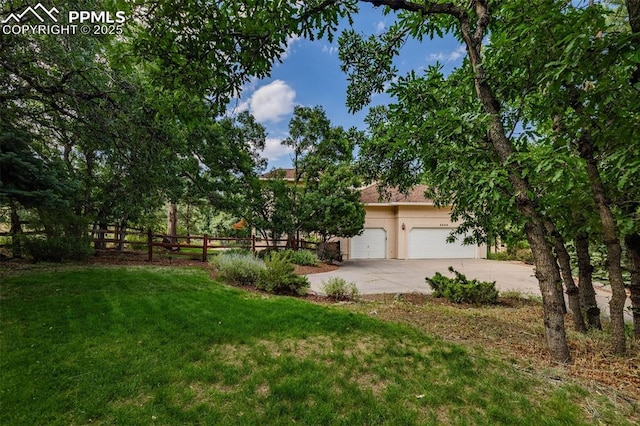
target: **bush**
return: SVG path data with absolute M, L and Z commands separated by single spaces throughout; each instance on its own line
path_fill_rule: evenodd
M 258 281 L 256 284 L 257 288 L 275 294 L 304 294 L 310 283 L 306 277 L 294 274 L 295 267 L 287 258 L 287 253 L 272 252 L 265 260 L 266 268 L 261 271 Z
M 235 253 L 231 253 L 223 253 L 215 257 L 211 262 L 217 270 L 219 277 L 223 280 L 234 284 L 247 285 L 256 285 L 261 273 L 265 268 L 264 262 L 255 258 L 252 254 Z
M 444 297 L 448 300 L 455 303 L 489 304 L 497 302 L 499 293 L 495 286 L 495 282 L 485 282 L 474 279 L 469 281 L 466 276 L 456 271 L 450 265 L 449 271 L 455 273 L 455 278 L 448 278 L 437 272 L 433 277 L 425 279 L 432 289 L 435 297 Z
M 240 248 L 232 248 L 223 251 L 222 254 L 226 255 L 233 254 L 238 254 L 243 255 L 250 256 L 254 257 L 251 250 L 250 249 Z
M 317 256 L 315 253 L 308 250 L 300 250 L 293 252 L 292 259 L 293 263 L 303 266 L 316 266 L 319 261 Z
M 358 298 L 359 292 L 354 282 L 348 282 L 344 279 L 339 277 L 332 277 L 326 282 L 323 280 L 321 284 L 321 288 L 326 294 L 330 298 L 337 300 L 353 300 Z
M 264 259 L 270 257 L 271 254 L 274 253 L 280 252 L 276 246 L 276 248 L 272 247 L 269 247 L 262 250 L 258 251 L 257 255 L 260 259 Z
M 87 236 L 78 237 L 65 236 L 43 238 L 37 237 L 23 238 L 24 248 L 26 252 L 34 261 L 38 262 L 42 261 L 49 262 L 78 261 L 86 261 L 93 253 L 91 246 L 91 239 Z
M 280 250 L 276 248 L 267 248 L 258 253 L 258 256 L 263 259 L 269 258 L 272 254 L 277 253 L 280 258 L 290 263 L 306 266 L 315 266 L 318 262 L 318 258 L 316 254 L 307 250 L 299 250 L 295 251 L 290 249 Z
M 528 248 L 523 248 L 521 249 L 505 251 L 494 253 L 488 253 L 487 257 L 489 260 L 510 261 L 515 260 L 523 262 L 529 264 L 533 264 L 533 258 L 531 250 Z
M 318 257 L 325 262 L 331 264 L 335 261 L 343 262 L 342 255 L 339 249 L 339 244 L 336 242 L 326 242 L 318 245 Z

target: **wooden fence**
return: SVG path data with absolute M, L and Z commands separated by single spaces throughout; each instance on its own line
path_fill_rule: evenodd
M 274 243 L 280 248 L 291 246 L 316 251 L 319 243 L 303 240 L 297 241 L 285 239 L 271 239 L 267 241 L 256 236 L 248 237 L 215 237 L 207 235 L 184 235 L 172 236 L 153 232 L 151 229 L 145 231 L 133 228 L 121 229 L 115 226 L 109 226 L 105 228 L 93 230 L 92 235 L 95 250 L 111 250 L 126 251 L 127 246 L 136 250 L 142 250 L 146 248 L 148 261 L 153 261 L 154 255 L 188 256 L 200 258 L 205 263 L 210 252 L 223 251 L 235 248 L 241 248 L 249 250 L 255 254 L 263 249 L 272 248 Z
M 95 226 L 89 231 L 96 252 L 138 252 L 146 250 L 148 260 L 152 261 L 156 255 L 185 256 L 196 257 L 206 263 L 209 253 L 217 251 L 223 251 L 235 248 L 241 248 L 249 250 L 255 254 L 260 251 L 269 248 L 273 248 L 274 244 L 279 248 L 295 248 L 315 251 L 327 249 L 321 243 L 303 240 L 283 239 L 273 239 L 265 240 L 256 236 L 248 237 L 213 237 L 206 234 L 202 235 L 185 235 L 173 236 L 155 233 L 150 229 L 146 231 L 135 228 L 123 228 L 116 226 L 110 225 L 99 227 Z M 339 243 L 329 243 L 337 246 L 331 248 L 339 253 Z M 44 233 L 35 231 L 22 234 L 39 235 Z M 0 233 L 0 236 L 12 236 L 8 233 Z M 2 244 L 7 247 L 12 244 Z
M 154 234 L 150 229 L 147 233 L 147 244 L 148 260 L 152 262 L 155 250 L 153 248 L 160 248 L 163 253 L 170 253 L 173 255 L 194 256 L 194 248 L 201 254 L 201 258 L 203 262 L 207 261 L 209 252 L 214 251 L 223 251 L 235 248 L 241 248 L 249 250 L 255 254 L 261 250 L 274 247 L 275 243 L 278 248 L 284 248 L 291 246 L 316 251 L 318 247 L 318 243 L 304 240 L 296 241 L 285 239 L 270 239 L 268 242 L 255 236 L 249 237 L 211 237 L 206 234 L 201 236 L 171 236 L 163 234 Z

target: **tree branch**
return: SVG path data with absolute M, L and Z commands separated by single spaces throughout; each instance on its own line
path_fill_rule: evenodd
M 415 12 L 419 12 L 426 15 L 445 14 L 453 16 L 459 19 L 465 15 L 465 11 L 461 8 L 452 3 L 439 3 L 426 1 L 424 4 L 419 4 L 411 1 L 401 0 L 359 0 L 377 7 L 382 6 L 386 6 L 394 10 L 403 10 Z

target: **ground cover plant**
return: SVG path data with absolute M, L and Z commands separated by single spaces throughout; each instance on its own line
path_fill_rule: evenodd
M 347 282 L 344 278 L 338 277 L 331 277 L 326 281 L 322 280 L 321 288 L 328 297 L 335 300 L 356 300 L 359 296 L 359 292 L 354 282 Z
M 213 258 L 211 262 L 216 269 L 220 279 L 233 283 L 243 285 L 255 285 L 258 281 L 263 270 L 265 270 L 265 264 L 263 260 L 257 258 L 251 253 L 230 252 L 220 254 Z
M 291 256 L 286 252 L 274 252 L 265 257 L 265 268 L 260 271 L 259 277 L 256 283 L 256 287 L 261 290 L 276 294 L 301 295 L 305 294 L 310 284 L 306 276 L 295 274 L 295 265 L 290 261 Z
M 412 326 L 382 321 L 365 314 L 334 307 L 316 305 L 303 300 L 249 293 L 211 281 L 207 270 L 193 268 L 57 266 L 4 276 L 0 288 L 2 334 L 0 349 L 0 424 L 312 424 L 587 424 L 602 420 L 610 424 L 631 424 L 599 395 L 573 384 L 559 383 L 554 385 L 517 370 L 505 362 L 435 338 Z M 597 420 L 587 407 L 598 411 Z
M 314 252 L 307 250 L 297 250 L 293 252 L 292 261 L 295 264 L 303 266 L 316 266 L 319 262 L 318 256 Z
M 480 281 L 476 279 L 469 280 L 465 275 L 457 271 L 451 266 L 447 269 L 454 274 L 454 278 L 447 277 L 438 272 L 431 278 L 427 277 L 426 281 L 432 289 L 434 297 L 443 297 L 452 302 L 457 303 L 488 304 L 496 303 L 499 293 L 495 286 L 495 282 Z

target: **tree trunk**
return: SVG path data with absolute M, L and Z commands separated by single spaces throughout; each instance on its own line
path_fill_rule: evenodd
M 186 213 L 183 216 L 185 223 L 186 227 L 187 239 L 187 244 L 191 244 L 191 222 L 191 204 L 187 203 L 186 209 Z
M 168 204 L 167 215 L 167 235 L 169 236 L 169 240 L 173 243 L 177 243 L 177 204 L 171 202 Z
M 106 249 L 106 242 L 104 241 L 107 228 L 107 226 L 104 222 L 100 221 L 97 225 L 97 238 L 94 243 L 94 249 L 98 250 L 102 250 Z
M 551 355 L 554 360 L 561 363 L 566 363 L 570 361 L 570 356 L 566 338 L 563 310 L 559 300 L 557 283 L 561 280 L 556 260 L 548 246 L 543 225 L 538 221 L 525 223 L 525 230 L 533 255 L 535 267 L 535 275 L 538 280 L 543 300 L 545 334 Z
M 574 281 L 571 268 L 571 261 L 570 256 L 565 246 L 564 239 L 558 231 L 557 229 L 552 229 L 551 232 L 554 238 L 554 244 L 562 278 L 565 286 L 569 302 L 569 306 L 573 316 L 573 320 L 576 331 L 583 333 L 586 333 L 587 329 L 582 314 L 579 290 Z
M 453 3 L 423 2 L 403 2 L 379 0 L 363 0 L 376 6 L 385 5 L 395 10 L 402 9 L 425 14 L 423 16 L 445 14 L 456 18 L 460 26 L 460 35 L 465 44 L 473 73 L 476 95 L 489 119 L 488 138 L 490 142 L 490 147 L 500 160 L 500 165 L 506 169 L 513 190 L 513 194 L 518 211 L 526 219 L 525 230 L 533 255 L 538 279 L 543 299 L 545 331 L 549 350 L 553 360 L 563 363 L 571 361 L 566 338 L 563 312 L 557 285 L 561 280 L 558 266 L 550 244 L 547 240 L 547 234 L 542 217 L 537 209 L 537 200 L 531 187 L 519 165 L 513 160 L 514 148 L 504 129 L 501 113 L 501 105 L 490 85 L 483 66 L 481 50 L 490 20 L 488 4 L 487 0 L 476 0 L 468 4 L 474 9 L 475 21 L 473 26 L 470 21 L 470 13 Z
M 485 32 L 490 19 L 486 1 L 477 0 L 474 4 L 477 20 L 475 28 L 472 32 L 470 23 L 466 14 L 459 17 L 461 35 L 466 45 L 468 55 L 474 74 L 474 83 L 477 96 L 490 119 L 488 135 L 493 149 L 508 172 L 509 180 L 513 187 L 516 205 L 519 211 L 527 220 L 525 230 L 532 252 L 536 269 L 536 273 L 543 299 L 545 333 L 550 354 L 554 361 L 562 363 L 570 362 L 570 355 L 567 343 L 562 304 L 560 302 L 562 294 L 558 292 L 558 284 L 561 280 L 558 265 L 548 242 L 544 222 L 536 207 L 536 200 L 529 197 L 533 192 L 518 165 L 511 158 L 515 152 L 503 126 L 500 111 L 500 104 L 488 82 L 482 62 L 481 48 Z
M 595 291 L 593 287 L 592 277 L 593 267 L 591 263 L 589 251 L 589 239 L 587 234 L 579 233 L 576 237 L 575 243 L 578 266 L 579 288 L 582 308 L 586 313 L 588 325 L 590 329 L 595 329 L 602 330 L 600 315 L 600 310 L 597 304 Z
M 21 242 L 22 228 L 20 218 L 18 214 L 16 206 L 12 204 L 11 207 L 10 214 L 11 228 L 10 226 L 11 242 L 11 249 L 13 258 L 22 258 L 22 240 Z
M 622 274 L 621 259 L 622 249 L 617 235 L 617 228 L 600 176 L 596 161 L 594 157 L 594 144 L 586 128 L 578 141 L 581 156 L 586 162 L 586 169 L 594 200 L 599 212 L 605 246 L 607 253 L 607 267 L 612 296 L 609 303 L 614 353 L 621 355 L 626 352 L 626 340 L 624 326 L 624 306 L 627 298 Z
M 121 220 L 119 230 L 118 245 L 118 249 L 119 251 L 123 251 L 126 237 L 126 232 L 127 222 L 126 217 Z
M 632 307 L 632 315 L 634 327 L 634 338 L 638 341 L 640 341 L 640 234 L 636 233 L 625 236 L 625 243 L 627 250 L 628 267 L 631 273 L 630 288 Z

